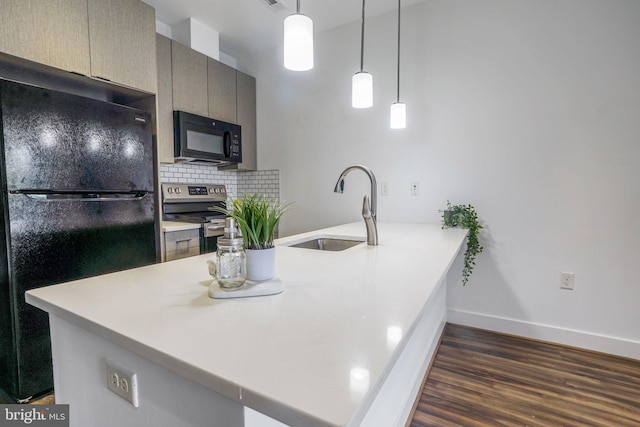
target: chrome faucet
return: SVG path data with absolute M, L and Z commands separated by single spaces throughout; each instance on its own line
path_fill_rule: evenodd
M 346 168 L 341 174 L 334 188 L 334 192 L 339 193 L 343 193 L 344 189 L 344 180 L 350 172 L 357 169 L 361 170 L 368 175 L 371 185 L 371 198 L 365 195 L 363 201 L 362 215 L 365 222 L 367 233 L 367 244 L 373 246 L 378 245 L 377 224 L 377 182 L 373 171 L 369 168 L 363 165 L 353 165 Z

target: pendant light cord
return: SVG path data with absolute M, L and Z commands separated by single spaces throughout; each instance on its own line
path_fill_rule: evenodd
M 400 28 L 401 28 L 400 24 L 401 20 L 400 21 L 401 11 L 400 13 L 401 7 L 401 0 L 398 0 L 398 35 L 397 40 L 398 38 L 397 55 L 397 102 L 399 102 L 400 84 L 400 33 L 401 35 Z
M 300 0 L 297 0 L 297 3 L 296 14 L 300 14 Z
M 361 37 L 361 58 L 360 65 L 361 65 L 360 69 L 361 73 L 363 70 L 364 45 L 364 41 L 365 21 L 365 0 L 363 0 L 362 3 L 362 16 Z

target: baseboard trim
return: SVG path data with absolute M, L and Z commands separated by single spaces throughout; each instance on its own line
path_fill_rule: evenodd
M 451 309 L 447 309 L 447 322 L 494 331 L 564 345 L 640 360 L 640 342 L 605 335 L 595 334 L 587 332 L 509 318 L 489 315 L 481 313 Z

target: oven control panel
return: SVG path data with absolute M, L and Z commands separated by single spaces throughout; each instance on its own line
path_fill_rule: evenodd
M 193 202 L 204 201 L 225 201 L 227 197 L 226 188 L 223 184 L 173 184 L 163 183 L 162 187 L 163 203 L 175 203 L 193 201 Z

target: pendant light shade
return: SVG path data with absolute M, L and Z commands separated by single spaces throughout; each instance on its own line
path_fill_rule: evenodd
M 307 16 L 300 14 L 300 0 L 297 3 L 297 13 L 289 16 L 284 21 L 284 67 L 293 71 L 306 71 L 312 69 L 314 64 L 313 51 L 313 21 Z
M 363 69 L 364 48 L 365 7 L 365 0 L 362 0 L 362 14 L 361 37 L 360 71 L 354 74 L 352 78 L 352 106 L 355 108 L 370 108 L 373 104 L 373 79 L 372 75 Z
M 400 18 L 401 8 L 401 0 L 398 0 L 398 31 L 397 44 L 398 42 L 397 51 L 397 95 L 396 102 L 391 105 L 390 112 L 390 129 L 402 129 L 406 128 L 406 105 L 399 100 L 400 88 L 400 34 L 401 22 Z
M 355 108 L 370 108 L 373 104 L 373 78 L 371 74 L 365 71 L 361 71 L 354 74 L 352 78 L 352 106 Z
M 390 125 L 391 129 L 401 129 L 406 128 L 406 105 L 401 102 L 396 102 L 391 105 L 390 112 Z

